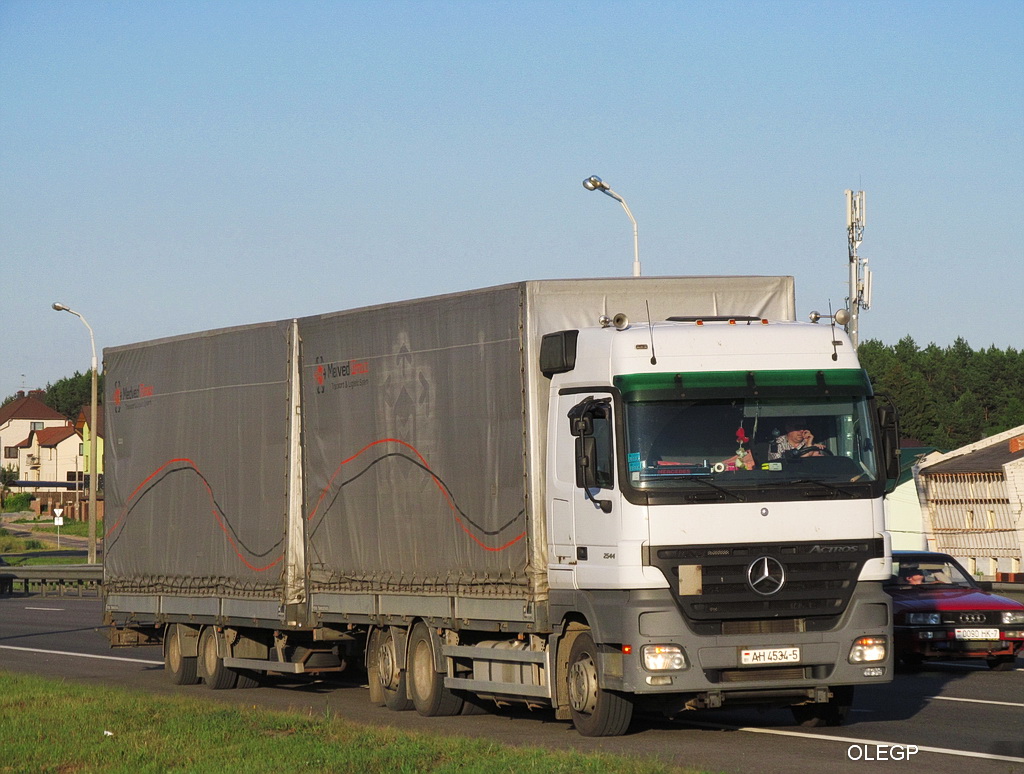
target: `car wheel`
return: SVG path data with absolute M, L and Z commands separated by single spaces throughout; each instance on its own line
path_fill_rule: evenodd
M 1013 655 L 1006 657 L 992 658 L 987 660 L 987 664 L 992 671 L 1000 671 L 998 672 L 1013 671 L 1016 669 L 1016 659 Z

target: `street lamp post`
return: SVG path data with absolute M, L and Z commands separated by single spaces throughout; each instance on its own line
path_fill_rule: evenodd
M 91 406 L 90 429 L 90 446 L 88 518 L 88 564 L 97 564 L 96 505 L 97 501 L 98 457 L 97 445 L 98 428 L 97 424 L 98 400 L 98 365 L 93 330 L 84 317 L 79 313 L 59 303 L 53 303 L 52 308 L 57 311 L 65 311 L 78 317 L 85 325 L 89 332 L 91 348 Z
M 610 188 L 610 186 L 597 176 L 591 176 L 583 181 L 583 186 L 588 190 L 598 190 L 619 202 L 630 219 L 632 223 L 633 229 L 634 247 L 633 276 L 637 277 L 641 276 L 641 266 L 639 258 L 638 243 L 638 230 L 637 223 L 624 199 L 618 194 Z

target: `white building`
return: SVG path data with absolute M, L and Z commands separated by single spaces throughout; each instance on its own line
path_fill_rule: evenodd
M 948 553 L 959 559 L 972 573 L 989 578 L 1008 580 L 1021 573 L 1024 554 L 1024 425 L 945 454 L 930 455 L 916 471 L 923 525 L 929 549 Z
M 903 447 L 901 451 L 901 474 L 894 491 L 886 495 L 884 502 L 886 527 L 891 537 L 893 550 L 924 550 L 928 548 L 922 516 L 922 510 L 914 474 L 915 469 L 930 457 L 936 450 L 932 447 Z
M 49 428 L 65 427 L 70 424 L 66 417 L 43 403 L 34 393 L 25 394 L 19 391 L 17 399 L 0 407 L 0 448 L 2 455 L 0 466 L 13 468 L 19 471 L 19 476 L 25 473 L 20 467 L 20 457 L 24 444 L 32 432 Z
M 33 430 L 20 448 L 21 490 L 35 493 L 68 492 L 69 488 L 61 484 L 81 482 L 83 478 L 84 454 L 82 439 L 71 425 Z M 33 486 L 32 482 L 39 482 Z

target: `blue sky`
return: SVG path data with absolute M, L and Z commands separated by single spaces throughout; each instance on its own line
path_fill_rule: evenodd
M 597 173 L 625 198 L 637 220 L 644 274 L 788 274 L 796 277 L 799 316 L 844 305 L 848 278 L 844 189 L 867 191 L 867 221 L 860 252 L 874 271 L 873 307 L 861 317 L 860 337 L 948 345 L 961 335 L 974 347 L 1023 348 L 1021 198 L 1024 175 L 1024 2 L 947 2 L 380 2 L 80 2 L 0 0 L 0 275 L 3 279 L 0 398 L 89 368 L 88 333 L 78 320 L 49 308 L 57 300 L 86 315 L 100 348 L 203 329 L 297 316 L 527 279 L 629 275 L 632 261 L 632 227 L 618 203 L 581 187 L 583 178 Z

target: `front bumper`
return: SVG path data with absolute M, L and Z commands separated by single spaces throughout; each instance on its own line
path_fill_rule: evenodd
M 686 621 L 669 590 L 578 592 L 592 609 L 587 616 L 599 641 L 604 688 L 640 696 L 657 697 L 692 697 L 682 702 L 690 706 L 717 706 L 728 701 L 820 701 L 832 686 L 885 683 L 892 680 L 891 602 L 878 583 L 859 584 L 835 625 L 826 631 L 808 631 L 804 623 L 792 622 L 793 631 L 778 631 L 791 624 L 783 620 L 751 621 L 745 633 L 702 635 L 695 633 Z M 656 671 L 645 668 L 642 654 L 644 645 L 681 645 L 686 657 L 686 669 Z M 885 657 L 877 661 L 852 664 L 849 658 L 854 642 L 861 637 L 885 638 Z M 788 651 L 799 648 L 799 659 L 791 664 L 743 663 L 743 651 Z
M 1001 629 L 1000 640 L 969 640 L 957 639 L 955 627 L 931 626 L 896 626 L 894 632 L 896 648 L 896 655 L 900 657 L 913 656 L 930 659 L 948 659 L 955 660 L 975 658 L 982 659 L 996 658 L 1013 656 L 1024 647 L 1024 638 L 1005 636 L 1005 629 Z

